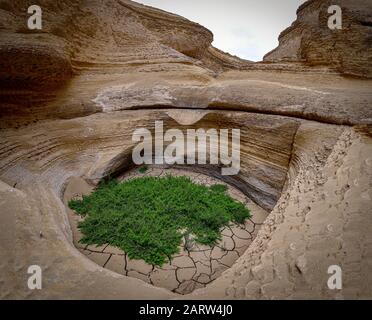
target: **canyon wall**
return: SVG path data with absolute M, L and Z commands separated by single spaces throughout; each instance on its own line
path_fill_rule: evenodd
M 297 20 L 287 29 L 282 32 L 279 38 L 279 46 L 264 57 L 264 61 L 271 62 L 285 61 L 296 62 L 302 62 L 312 66 L 319 65 L 325 65 L 330 66 L 342 73 L 346 75 L 371 78 L 372 56 L 372 15 L 371 2 L 367 0 L 358 0 L 354 1 L 346 0 L 327 1 L 321 0 L 308 0 L 297 10 Z M 342 29 L 331 30 L 328 26 L 328 20 L 334 13 L 332 10 L 330 15 L 327 9 L 333 5 L 338 5 L 342 10 Z

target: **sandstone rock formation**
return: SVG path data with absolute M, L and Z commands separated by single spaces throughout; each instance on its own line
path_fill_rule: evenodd
M 120 174 L 133 167 L 131 153 L 134 146 L 131 138 L 135 128 L 144 127 L 153 130 L 155 120 L 163 120 L 165 128 L 237 128 L 241 129 L 241 172 L 234 177 L 221 176 L 218 166 L 193 166 L 193 170 L 222 180 L 237 188 L 269 214 L 253 243 L 230 268 L 212 283 L 185 296 L 194 299 L 218 298 L 371 298 L 372 235 L 371 231 L 372 99 L 370 27 L 371 1 L 339 1 L 345 15 L 345 31 L 335 34 L 324 28 L 328 1 L 311 0 L 299 8 L 297 22 L 281 35 L 279 48 L 267 55 L 264 62 L 254 63 L 230 56 L 211 46 L 213 35 L 206 28 L 178 16 L 125 0 L 91 0 L 37 1 L 43 10 L 43 31 L 27 30 L 27 9 L 31 2 L 24 0 L 0 1 L 0 298 L 102 298 L 175 298 L 179 295 L 134 278 L 117 274 L 101 267 L 80 253 L 74 245 L 74 239 L 63 198 L 71 179 L 83 179 L 93 185 L 109 175 Z M 32 291 L 27 288 L 27 268 L 34 263 L 43 267 L 43 290 Z M 333 264 L 342 265 L 344 284 L 343 291 L 329 291 L 327 268 Z M 88 186 L 81 184 L 78 190 L 82 192 Z
M 333 67 L 346 75 L 371 78 L 372 56 L 372 20 L 371 5 L 370 1 L 366 0 L 348 1 L 350 0 L 310 0 L 301 5 L 297 12 L 297 19 L 289 28 L 282 32 L 279 38 L 280 43 L 279 47 L 266 55 L 264 61 L 280 61 L 303 62 L 309 65 L 325 65 Z M 328 26 L 328 21 L 329 17 L 328 8 L 333 5 L 339 5 L 342 10 L 342 30 L 331 30 Z

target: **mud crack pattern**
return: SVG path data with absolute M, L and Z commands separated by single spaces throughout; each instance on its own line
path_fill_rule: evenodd
M 131 260 L 124 251 L 107 244 L 103 246 L 85 245 L 80 244 L 81 234 L 77 228 L 80 217 L 70 210 L 70 218 L 73 226 L 75 246 L 87 257 L 103 267 L 123 275 L 140 279 L 152 285 L 165 288 L 179 294 L 188 294 L 196 289 L 204 287 L 219 277 L 223 272 L 231 267 L 234 263 L 246 250 L 256 236 L 258 231 L 268 213 L 256 205 L 241 192 L 228 184 L 228 194 L 235 199 L 245 204 L 252 214 L 252 218 L 246 220 L 244 225 L 231 224 L 221 230 L 222 237 L 218 244 L 213 247 L 197 244 L 191 239 L 183 239 L 179 254 L 173 257 L 171 261 L 161 267 L 148 264 L 141 260 Z M 146 173 L 142 174 L 136 169 L 131 170 L 118 179 L 124 181 L 141 176 L 164 176 L 168 174 L 175 176 L 188 176 L 195 183 L 210 185 L 224 183 L 219 180 L 206 175 L 180 169 L 150 167 Z M 73 196 L 78 197 L 82 195 L 78 193 Z

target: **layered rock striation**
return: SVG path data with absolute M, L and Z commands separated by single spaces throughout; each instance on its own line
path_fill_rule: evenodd
M 348 0 L 327 1 L 323 0 L 309 0 L 299 7 L 297 14 L 297 20 L 287 29 L 280 34 L 278 47 L 264 57 L 264 61 L 271 62 L 277 62 L 281 61 L 292 62 L 302 62 L 312 66 L 320 65 L 331 66 L 346 75 L 360 77 L 366 77 L 371 78 L 372 56 L 372 20 L 371 3 L 367 0 L 348 1 Z M 337 29 L 333 30 L 328 27 L 328 20 L 332 14 L 328 14 L 328 8 L 337 4 L 342 9 L 342 29 Z

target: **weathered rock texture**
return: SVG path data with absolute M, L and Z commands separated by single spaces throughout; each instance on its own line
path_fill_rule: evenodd
M 63 198 L 66 187 L 72 178 L 84 179 L 93 185 L 110 174 L 121 174 L 132 167 L 133 131 L 140 126 L 153 130 L 155 120 L 164 120 L 164 129 L 178 128 L 184 131 L 190 128 L 241 129 L 241 172 L 235 177 L 222 177 L 218 166 L 193 166 L 192 170 L 221 179 L 237 188 L 262 208 L 271 212 L 254 241 L 229 270 L 205 288 L 194 291 L 188 298 L 372 298 L 372 279 L 371 162 L 372 86 L 370 56 L 369 1 L 340 1 L 345 13 L 344 31 L 336 36 L 323 27 L 328 1 L 309 1 L 299 9 L 299 20 L 281 37 L 279 48 L 265 58 L 272 62 L 253 63 L 231 56 L 211 47 L 213 35 L 202 26 L 175 15 L 124 0 L 104 0 L 26 1 L 0 1 L 0 249 L 0 298 L 114 298 L 175 298 L 176 294 L 133 278 L 117 274 L 101 267 L 80 253 L 74 245 L 72 232 Z M 27 30 L 27 6 L 36 2 L 43 8 L 43 31 Z M 327 288 L 327 269 L 332 263 L 343 267 L 344 290 L 332 291 Z M 43 290 L 32 291 L 27 289 L 28 267 L 35 263 L 43 268 Z M 348 74 L 359 75 L 358 79 L 343 76 Z
M 189 298 L 220 298 L 224 297 L 246 299 L 262 298 L 267 299 L 314 299 L 318 298 L 331 299 L 371 299 L 371 255 L 372 251 L 370 233 L 372 220 L 371 213 L 371 161 L 372 147 L 370 138 L 351 129 L 330 128 L 313 123 L 308 123 L 299 130 L 295 144 L 293 164 L 289 180 L 289 186 L 264 224 L 254 242 L 241 259 L 206 289 L 200 290 Z M 343 290 L 329 290 L 326 284 L 328 280 L 327 270 L 330 265 L 340 265 L 343 271 Z
M 347 75 L 372 78 L 371 66 L 372 68 L 372 5 L 370 0 L 308 0 L 297 10 L 297 19 L 289 28 L 282 32 L 279 38 L 279 47 L 266 55 L 264 61 L 279 61 L 304 62 L 309 65 L 325 65 L 334 67 L 339 71 Z M 328 19 L 332 15 L 328 13 L 328 8 L 333 5 L 339 5 L 342 10 L 342 30 L 331 30 L 328 26 Z

